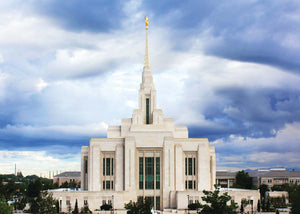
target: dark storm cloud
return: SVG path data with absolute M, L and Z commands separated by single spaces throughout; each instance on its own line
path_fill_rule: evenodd
M 69 139 L 63 139 L 62 135 L 59 139 L 55 138 L 48 136 L 50 137 L 44 138 L 40 138 L 37 136 L 31 137 L 27 137 L 22 135 L 14 134 L 6 134 L 8 135 L 4 135 L 0 136 L 0 143 L 2 147 L 9 150 L 14 149 L 19 149 L 23 148 L 28 149 L 41 148 L 49 146 L 49 145 L 54 146 L 71 146 L 80 147 L 88 144 L 90 137 L 80 137 L 76 136 L 76 137 L 69 136 Z M 17 141 L 14 139 L 18 139 Z
M 211 121 L 221 126 L 223 128 L 215 127 L 191 127 L 190 135 L 194 137 L 207 137 L 211 140 L 215 140 L 219 138 L 227 138 L 231 135 L 237 135 L 245 137 L 258 138 L 266 138 L 276 136 L 277 132 L 281 129 L 288 123 L 299 122 L 300 120 L 300 91 L 279 90 L 273 89 L 256 89 L 233 88 L 221 88 L 215 91 L 217 99 L 211 104 L 207 105 L 202 113 L 205 117 L 206 120 Z
M 63 150 L 62 151 L 61 147 L 68 149 L 68 147 L 75 149 L 77 152 L 80 150 L 81 146 L 88 145 L 89 139 L 92 137 L 83 135 L 79 136 L 75 134 L 74 135 L 70 134 L 59 133 L 55 131 L 50 131 L 46 132 L 42 130 L 38 133 L 39 131 L 32 135 L 25 129 L 14 132 L 12 131 L 9 132 L 3 128 L 0 132 L 0 142 L 1 148 L 5 148 L 7 150 L 33 150 L 38 149 L 36 150 L 41 150 L 46 147 L 48 152 L 53 152 L 59 154 L 67 152 Z M 101 135 L 93 136 L 94 137 L 105 137 Z
M 55 20 L 56 23 L 70 30 L 75 31 L 105 32 L 120 27 L 121 20 L 125 16 L 122 10 L 123 4 L 119 1 L 92 0 L 88 1 L 75 0 L 71 1 L 66 1 L 54 0 L 52 1 L 36 1 L 36 11 L 42 15 L 45 15 Z
M 288 71 L 299 73 L 300 69 L 299 56 L 300 58 L 300 18 L 298 14 L 300 13 L 300 6 L 298 1 L 259 1 L 206 1 L 208 2 L 165 1 L 161 2 L 145 1 L 145 8 L 149 8 L 154 15 L 156 20 L 155 22 L 168 26 L 177 31 L 173 39 L 179 48 L 183 46 L 187 48 L 191 47 L 191 43 L 187 42 L 188 36 L 198 34 L 199 39 L 204 41 L 207 38 L 201 36 L 209 31 L 209 42 L 205 42 L 204 47 L 205 53 L 225 58 L 243 61 L 260 63 L 282 68 Z

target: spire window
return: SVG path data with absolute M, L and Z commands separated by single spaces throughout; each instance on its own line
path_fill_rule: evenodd
M 149 98 L 146 98 L 146 124 L 150 124 L 150 103 Z

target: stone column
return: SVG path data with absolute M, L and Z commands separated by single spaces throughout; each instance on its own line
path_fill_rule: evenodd
M 123 180 L 124 182 L 124 172 L 123 168 L 124 164 L 124 144 L 122 143 L 123 144 L 119 144 L 116 146 L 115 155 L 115 165 L 116 167 L 114 171 L 115 177 L 115 191 L 123 191 L 124 189 Z
M 162 160 L 162 167 L 161 171 L 162 177 L 162 185 L 161 189 L 163 189 L 163 193 L 162 198 L 163 196 L 163 202 L 162 204 L 163 208 L 167 208 L 171 207 L 172 201 L 170 197 L 170 191 L 174 190 L 174 163 L 175 165 L 174 158 L 174 139 L 170 137 L 166 137 L 165 140 L 163 149 Z
M 210 188 L 210 160 L 209 145 L 201 144 L 199 144 L 198 147 L 198 155 L 197 153 L 198 159 L 198 191 L 207 190 L 211 189 Z
M 175 162 L 174 160 L 175 166 L 176 166 L 174 171 L 175 171 L 174 175 L 175 189 L 177 191 L 184 191 L 184 176 L 183 165 L 184 167 L 183 160 L 183 150 L 181 145 L 175 145 Z
M 99 191 L 101 190 L 100 177 L 100 147 L 98 146 L 93 146 L 93 176 L 93 181 L 92 185 L 93 187 L 93 191 Z
M 93 149 L 91 145 L 89 147 L 88 154 L 88 191 L 93 191 L 92 182 L 93 184 L 93 154 L 92 149 Z M 90 143 L 91 144 L 91 140 Z
M 136 175 L 135 174 L 135 161 L 136 157 L 135 149 L 136 151 L 135 144 L 135 138 L 133 137 L 128 137 L 126 138 L 125 139 L 125 158 L 124 156 L 125 164 L 124 162 L 125 168 L 125 191 L 131 190 L 135 190 L 136 189 L 135 180 Z
M 211 183 L 212 189 L 213 189 L 216 182 L 216 162 L 215 151 L 215 147 L 212 147 L 211 145 L 210 149 L 210 153 L 212 160 L 212 170 L 211 174 L 212 173 L 211 177 L 212 177 Z

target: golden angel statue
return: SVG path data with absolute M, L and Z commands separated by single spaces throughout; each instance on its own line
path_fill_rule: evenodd
M 147 16 L 144 17 L 145 19 L 146 30 L 148 30 L 148 28 L 149 20 Z

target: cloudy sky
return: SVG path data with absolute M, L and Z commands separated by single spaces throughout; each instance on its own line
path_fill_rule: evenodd
M 9 0 L 0 2 L 0 173 L 14 173 L 14 164 L 26 175 L 34 173 L 45 176 L 51 171 L 80 170 L 80 147 L 88 144 L 90 137 L 106 137 L 106 130 L 109 125 L 119 125 L 122 118 L 131 117 L 133 109 L 137 107 L 138 92 L 143 65 L 145 40 L 144 15 L 149 17 L 149 33 L 150 61 L 158 96 L 158 107 L 164 110 L 164 115 L 175 119 L 177 125 L 188 125 L 190 137 L 207 137 L 216 148 L 218 169 L 238 169 L 272 167 L 300 168 L 300 2 L 291 0 L 208 1 L 181 1 L 177 0 L 155 1 L 124 1 L 72 0 L 68 1 L 52 0 L 45 1 L 35 0 Z

